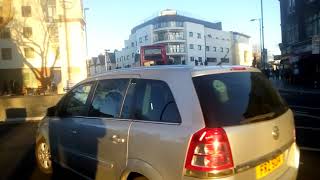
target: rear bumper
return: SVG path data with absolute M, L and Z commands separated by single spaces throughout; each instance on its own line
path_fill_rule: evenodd
M 280 170 L 281 171 L 276 171 L 270 174 L 270 175 L 263 178 L 260 180 L 296 180 L 297 178 L 298 170 L 299 168 L 300 152 L 299 148 L 295 142 L 290 146 L 288 150 L 287 159 L 287 164 L 278 170 Z M 255 173 L 254 168 L 252 168 L 248 170 L 240 173 L 235 174 L 232 176 L 220 178 L 212 178 L 211 179 L 220 180 L 245 180 L 256 179 L 255 177 Z M 186 180 L 200 180 L 199 178 L 184 176 L 183 179 Z M 209 178 L 206 180 L 210 179 L 210 178 Z

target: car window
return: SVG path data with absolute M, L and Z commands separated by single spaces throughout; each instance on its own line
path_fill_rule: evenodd
M 138 79 L 132 81 L 128 90 L 122 113 L 122 118 L 126 118 L 140 120 L 150 121 L 165 122 L 180 123 L 181 121 L 180 115 L 176 104 L 170 89 L 166 83 L 162 81 L 158 80 L 152 80 Z
M 127 89 L 128 84 L 129 80 L 127 79 L 111 79 L 107 80 L 104 80 L 99 82 L 95 92 L 93 100 L 91 105 L 90 106 L 89 116 L 92 117 L 103 117 L 114 118 L 119 117 L 120 113 L 121 106 L 123 101 L 123 98 Z
M 272 85 L 264 76 L 262 73 L 254 72 L 235 72 L 233 73 L 214 74 L 195 77 L 193 79 L 194 85 L 199 99 L 206 124 L 210 127 L 216 127 L 232 125 L 237 125 L 272 119 L 284 113 L 288 108 L 286 104 Z
M 87 102 L 89 94 L 92 88 L 92 83 L 88 83 L 90 84 L 86 84 L 80 85 L 69 92 L 65 97 L 63 101 L 62 105 L 60 109 L 59 115 L 62 116 L 86 116 L 87 114 L 88 109 Z

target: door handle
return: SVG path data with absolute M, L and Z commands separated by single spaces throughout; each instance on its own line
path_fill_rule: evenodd
M 124 143 L 125 141 L 125 139 L 123 138 L 121 138 L 117 135 L 113 135 L 111 138 L 112 142 L 117 144 L 120 143 Z

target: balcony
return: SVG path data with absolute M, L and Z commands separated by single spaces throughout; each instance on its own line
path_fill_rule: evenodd
M 169 55 L 176 55 L 185 54 L 186 52 L 184 47 L 179 47 L 175 48 L 177 47 L 172 47 L 168 46 L 166 50 L 168 56 Z
M 155 37 L 154 40 L 155 43 L 160 43 L 175 42 L 185 42 L 185 38 L 183 37 L 172 37 L 166 36 L 168 37 Z
M 154 42 L 158 43 L 175 42 L 185 42 L 184 33 L 182 32 L 157 32 L 159 33 L 154 33 Z
M 173 29 L 178 30 L 184 30 L 184 27 L 183 22 L 170 21 L 168 22 L 163 22 L 155 24 L 154 25 L 154 31 L 168 30 L 172 29 L 173 31 Z

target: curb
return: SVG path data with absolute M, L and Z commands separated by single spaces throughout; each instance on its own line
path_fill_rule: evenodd
M 44 118 L 42 117 L 27 117 L 25 118 L 9 118 L 4 120 L 0 120 L 0 123 L 15 123 L 30 122 L 38 122 L 42 120 Z

